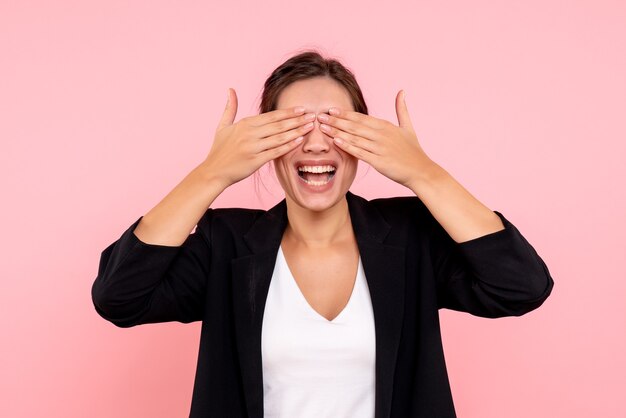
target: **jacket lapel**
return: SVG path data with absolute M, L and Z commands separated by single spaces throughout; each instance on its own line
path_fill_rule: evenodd
M 384 240 L 391 228 L 377 210 L 363 198 L 348 192 L 347 197 L 351 219 L 371 297 L 375 320 L 376 338 L 376 418 L 388 417 L 390 413 L 394 374 L 404 309 L 404 248 L 385 245 Z M 270 283 L 281 239 L 288 222 L 286 204 L 283 200 L 259 218 L 244 237 L 253 254 L 232 260 L 233 280 L 232 284 L 236 339 L 241 369 L 244 393 L 249 418 L 259 418 L 263 417 L 263 385 L 261 347 L 262 320 Z
M 385 418 L 390 417 L 395 367 L 404 313 L 405 265 L 405 248 L 383 244 L 391 228 L 375 207 L 364 199 L 349 192 L 347 194 L 351 218 L 362 262 L 370 293 L 374 315 L 376 335 L 376 359 L 375 418 Z
M 261 344 L 261 335 L 263 314 L 275 263 L 282 236 L 287 225 L 286 201 L 283 200 L 258 219 L 243 238 L 253 254 L 232 260 L 233 285 L 233 300 L 236 340 L 240 363 L 244 394 L 249 418 L 263 418 L 263 390 Z

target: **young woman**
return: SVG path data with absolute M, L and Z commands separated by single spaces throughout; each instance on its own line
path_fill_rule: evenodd
M 446 371 L 437 310 L 446 307 L 484 317 L 519 316 L 540 306 L 551 292 L 554 283 L 544 262 L 515 226 L 499 212 L 488 209 L 423 152 L 416 137 L 401 90 L 396 99 L 397 125 L 368 115 L 362 93 L 352 73 L 341 64 L 311 50 L 292 57 L 277 68 L 265 82 L 260 114 L 234 122 L 238 104 L 235 91 L 229 88 L 228 101 L 209 154 L 159 204 L 135 222 L 102 253 L 99 272 L 91 291 L 98 314 L 119 327 L 170 321 L 202 321 L 201 340 L 190 417 L 455 417 L 455 412 Z M 286 198 L 268 211 L 252 209 L 210 209 L 212 202 L 225 188 L 245 178 L 271 161 Z M 361 159 L 384 175 L 412 190 L 416 196 L 367 200 L 348 192 Z

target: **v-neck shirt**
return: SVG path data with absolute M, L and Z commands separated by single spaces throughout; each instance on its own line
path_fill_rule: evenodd
M 373 312 L 369 290 L 360 257 L 353 289 L 348 302 L 341 312 L 333 319 L 329 320 L 314 310 L 303 295 L 288 266 L 283 251 L 279 248 L 264 310 L 261 341 L 264 397 L 264 418 L 300 417 L 369 418 L 374 417 L 375 383 L 375 332 Z

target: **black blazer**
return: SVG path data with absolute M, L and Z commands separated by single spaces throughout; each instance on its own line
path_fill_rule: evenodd
M 417 197 L 400 197 L 368 201 L 349 192 L 347 198 L 351 219 L 370 292 L 375 319 L 376 339 L 375 418 L 456 417 L 445 364 L 437 309 L 448 308 L 484 317 L 519 316 L 540 306 L 552 291 L 553 281 L 546 265 L 526 239 L 501 213 L 496 211 L 506 229 L 458 244 L 451 238 Z M 261 327 L 266 298 L 278 250 L 288 219 L 284 200 L 268 211 L 248 209 L 208 209 L 199 222 L 196 229 L 179 248 L 142 243 L 133 232 L 140 218 L 127 229 L 119 239 L 102 252 L 98 274 L 92 287 L 92 299 L 96 310 L 101 316 L 119 327 L 170 321 L 188 322 L 203 321 L 190 417 L 240 417 L 259 418 L 263 416 L 263 388 L 261 346 Z

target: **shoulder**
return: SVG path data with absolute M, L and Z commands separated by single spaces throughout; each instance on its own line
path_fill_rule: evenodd
M 352 221 L 356 231 L 377 236 L 386 236 L 386 241 L 390 244 L 405 245 L 409 242 L 422 241 L 426 236 L 430 235 L 435 222 L 430 212 L 421 200 L 416 196 L 406 196 L 383 198 L 378 198 L 367 200 L 359 196 L 350 195 Z
M 432 217 L 428 209 L 420 199 L 416 196 L 403 196 L 383 198 L 377 198 L 370 200 L 366 200 L 356 195 L 357 198 L 363 199 L 364 204 L 373 208 L 390 224 L 394 224 L 410 221 L 414 222 L 419 220 L 424 221 L 430 220 Z
M 261 209 L 239 208 L 209 208 L 200 219 L 198 223 L 198 229 L 207 235 L 211 235 L 216 231 L 227 231 L 232 234 L 241 236 L 245 234 L 256 221 L 258 218 L 267 213 L 267 211 Z
M 425 206 L 421 200 L 416 196 L 398 196 L 400 197 L 378 198 L 369 200 L 368 203 L 376 207 L 379 211 L 384 212 L 394 213 L 408 211 L 413 212 L 417 210 L 423 210 Z

